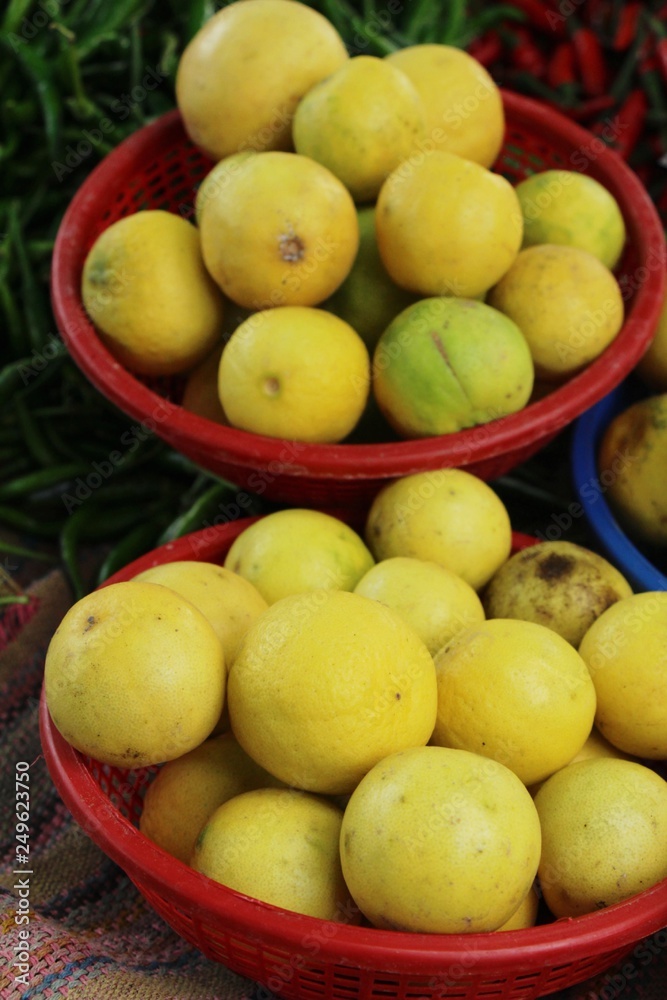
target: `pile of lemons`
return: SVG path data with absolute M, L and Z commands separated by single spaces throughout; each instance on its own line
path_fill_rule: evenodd
M 183 51 L 177 74 L 177 100 L 187 134 L 214 164 L 196 192 L 196 227 L 182 217 L 156 208 L 137 212 L 110 225 L 89 249 L 81 280 L 85 308 L 117 359 L 142 376 L 188 375 L 183 404 L 198 414 L 258 434 L 322 443 L 344 441 L 353 433 L 415 438 L 452 432 L 517 412 L 531 400 L 536 382 L 551 389 L 583 368 L 612 342 L 623 325 L 623 299 L 613 272 L 625 242 L 625 223 L 614 197 L 593 178 L 567 170 L 544 170 L 513 186 L 494 166 L 505 136 L 504 108 L 499 89 L 484 67 L 464 51 L 440 44 L 410 46 L 383 57 L 349 54 L 339 33 L 323 15 L 296 0 L 233 2 L 212 16 Z
M 404 477 L 385 486 L 369 509 L 362 532 L 321 511 L 285 508 L 243 525 L 219 565 L 194 559 L 160 564 L 89 594 L 67 612 L 49 644 L 45 668 L 45 696 L 54 725 L 83 754 L 124 769 L 161 765 L 145 796 L 140 831 L 172 855 L 225 886 L 275 905 L 319 918 L 424 933 L 490 932 L 585 913 L 627 898 L 667 877 L 667 784 L 657 768 L 667 757 L 667 695 L 664 651 L 667 593 L 634 594 L 624 577 L 601 556 L 565 541 L 544 542 L 515 550 L 507 509 L 490 486 L 465 471 L 450 469 Z

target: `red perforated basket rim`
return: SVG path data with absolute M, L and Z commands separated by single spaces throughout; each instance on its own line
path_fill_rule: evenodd
M 308 475 L 330 479 L 361 480 L 401 476 L 420 468 L 428 469 L 479 462 L 512 451 L 531 440 L 553 435 L 615 386 L 640 358 L 652 337 L 663 300 L 665 284 L 665 239 L 659 216 L 642 183 L 620 157 L 585 130 L 548 106 L 509 91 L 502 91 L 507 123 L 536 131 L 546 139 L 556 136 L 576 151 L 596 149 L 589 159 L 588 170 L 614 192 L 624 216 L 629 238 L 641 262 L 658 261 L 637 290 L 622 331 L 611 346 L 575 378 L 517 413 L 453 435 L 385 443 L 322 445 L 297 443 L 297 469 L 282 461 L 280 476 Z M 75 361 L 92 383 L 122 410 L 140 421 L 161 410 L 169 414 L 168 425 L 157 430 L 175 445 L 190 443 L 200 452 L 205 451 L 245 468 L 265 468 L 295 443 L 259 435 L 216 424 L 164 400 L 118 364 L 96 334 L 82 307 L 80 292 L 80 280 L 87 235 L 100 218 L 100 208 L 122 179 L 140 172 L 159 143 L 186 141 L 179 112 L 173 110 L 126 139 L 91 172 L 69 205 L 58 230 L 52 262 L 52 302 L 58 328 Z
M 416 934 L 337 924 L 333 934 L 321 935 L 321 921 L 265 904 L 217 884 L 178 861 L 148 840 L 118 810 L 108 808 L 109 802 L 86 767 L 84 758 L 64 741 L 52 723 L 43 693 L 40 704 L 40 731 L 44 755 L 50 773 L 63 800 L 83 829 L 133 880 L 192 915 L 205 916 L 231 931 L 267 946 L 299 950 L 310 936 L 315 935 L 319 945 L 317 964 L 348 962 L 358 969 L 416 976 L 436 975 L 461 960 L 461 956 L 475 952 L 474 975 L 537 970 L 571 965 L 579 960 L 634 944 L 667 924 L 667 880 L 627 900 L 582 917 L 562 919 L 525 930 L 486 934 L 456 935 Z M 145 555 L 111 577 L 104 585 L 126 579 L 160 562 L 194 558 L 220 562 L 235 536 L 257 518 L 247 518 L 184 536 Z M 513 539 L 514 550 L 533 544 L 536 540 L 517 533 Z

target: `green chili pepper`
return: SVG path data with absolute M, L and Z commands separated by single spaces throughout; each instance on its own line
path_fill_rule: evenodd
M 16 545 L 0 540 L 0 552 L 4 552 L 10 555 L 14 555 L 31 559 L 38 561 L 51 562 L 56 562 L 57 558 L 54 554 L 38 551 L 21 546 Z
M 0 598 L 0 606 L 5 606 L 17 604 L 28 604 L 30 599 L 28 595 L 2 595 Z
M 17 396 L 14 403 L 21 428 L 26 447 L 37 463 L 43 466 L 49 466 L 59 461 L 58 457 L 47 441 L 43 430 L 35 419 L 21 396 Z
M 25 245 L 21 222 L 19 216 L 19 203 L 15 200 L 10 207 L 8 223 L 9 227 L 9 233 L 16 256 L 21 279 L 23 294 L 23 302 L 28 328 L 28 332 L 31 345 L 34 349 L 39 350 L 43 348 L 49 336 L 50 319 L 44 302 L 42 290 L 35 279 L 28 253 Z
M 152 519 L 139 524 L 122 539 L 108 554 L 99 568 L 97 579 L 97 585 L 101 584 L 109 577 L 135 559 L 149 551 L 155 546 L 155 542 L 164 526 L 165 519 Z
M 18 32 L 22 21 L 26 15 L 33 1 L 34 0 L 9 0 L 2 23 L 2 30 L 8 34 Z
M 158 539 L 159 545 L 172 541 L 192 531 L 203 528 L 206 519 L 214 515 L 216 510 L 223 501 L 231 499 L 237 492 L 236 488 L 225 482 L 216 482 L 207 489 L 191 506 L 168 525 Z
M 0 505 L 0 522 L 26 534 L 40 537 L 57 538 L 62 528 L 62 520 L 48 521 L 5 505 Z
M 62 103 L 52 78 L 49 63 L 36 47 L 24 43 L 14 48 L 7 37 L 0 36 L 0 46 L 13 54 L 23 71 L 33 84 L 41 106 L 44 126 L 49 154 L 54 160 L 60 155 L 62 122 Z
M 83 463 L 74 464 L 52 466 L 14 479 L 0 486 L 0 502 L 27 496 L 58 484 L 65 484 L 91 471 L 88 465 Z

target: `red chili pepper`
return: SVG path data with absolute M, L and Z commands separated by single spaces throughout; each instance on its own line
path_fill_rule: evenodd
M 570 41 L 563 41 L 556 46 L 547 68 L 547 81 L 553 88 L 559 88 L 576 83 L 576 62 L 574 49 Z
M 594 97 L 604 95 L 607 90 L 607 69 L 601 45 L 596 33 L 589 28 L 582 26 L 580 22 L 571 16 L 568 23 L 571 27 L 571 36 L 583 89 L 588 96 Z
M 616 117 L 616 124 L 619 134 L 614 146 L 616 150 L 623 158 L 627 160 L 634 148 L 643 130 L 648 104 L 646 95 L 642 89 L 634 89 L 624 101 Z
M 605 94 L 594 98 L 590 98 L 575 105 L 566 112 L 576 121 L 587 121 L 602 113 L 609 110 L 615 106 L 617 100 L 611 95 Z
M 613 4 L 608 0 L 587 0 L 582 9 L 582 13 L 588 23 L 594 30 L 599 31 L 609 19 L 612 13 Z
M 468 53 L 484 66 L 488 67 L 499 58 L 503 50 L 503 44 L 497 32 L 492 29 L 471 42 L 467 49 Z
M 636 3 L 622 4 L 619 14 L 611 45 L 615 51 L 625 51 L 632 43 L 636 37 L 639 19 L 642 9 L 642 3 Z
M 656 18 L 650 18 L 650 27 L 652 31 L 651 40 L 653 44 L 652 51 L 653 63 L 653 67 L 659 71 L 662 77 L 663 81 L 667 82 L 667 28 Z M 645 52 L 643 58 L 647 58 Z
M 522 26 L 517 26 L 512 29 L 504 29 L 502 33 L 503 39 L 509 47 L 511 63 L 517 69 L 531 74 L 541 79 L 546 71 L 546 61 L 545 57 L 533 40 L 528 30 Z
M 528 23 L 552 36 L 563 37 L 566 32 L 564 17 L 555 15 L 548 5 L 540 0 L 509 0 L 510 3 L 524 14 Z

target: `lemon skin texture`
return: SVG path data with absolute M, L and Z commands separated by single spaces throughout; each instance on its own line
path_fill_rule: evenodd
M 96 239 L 84 262 L 81 291 L 85 310 L 113 355 L 132 372 L 154 376 L 169 375 L 188 371 L 205 358 L 221 340 L 225 309 L 223 297 L 204 266 L 198 230 L 180 216 L 161 210 L 143 210 L 114 222 Z
M 180 57 L 176 78 L 176 100 L 190 138 L 215 161 L 244 150 L 292 149 L 292 119 L 299 101 L 315 83 L 327 76 L 348 60 L 348 54 L 344 42 L 329 20 L 308 6 L 291 0 L 258 0 L 252 3 L 232 3 L 215 13 L 192 38 Z
M 272 605 L 249 629 L 229 674 L 228 701 L 232 729 L 243 748 L 276 777 L 294 787 L 322 794 L 348 794 L 375 763 L 393 751 L 428 742 L 433 729 L 436 707 L 436 682 L 434 661 L 423 642 L 395 611 L 360 595 L 338 590 L 318 590 L 286 597 Z
M 76 602 L 65 615 L 48 645 L 45 664 L 45 696 L 53 722 L 65 740 L 80 751 L 100 761 L 124 768 L 144 767 L 176 758 L 198 746 L 212 731 L 224 706 L 226 675 L 222 645 L 211 624 L 198 609 L 176 593 L 157 584 L 130 581 L 107 585 Z
M 539 821 L 531 796 L 515 775 L 502 765 L 465 751 L 430 746 L 410 749 L 385 757 L 365 776 L 353 792 L 345 810 L 341 832 L 341 854 L 344 876 L 354 899 L 365 916 L 377 927 L 422 933 L 472 933 L 496 930 L 512 916 L 532 886 L 539 862 L 541 838 Z

